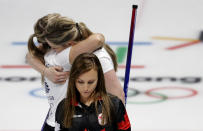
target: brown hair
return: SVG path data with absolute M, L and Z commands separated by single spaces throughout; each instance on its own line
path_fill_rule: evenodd
M 92 95 L 94 99 L 94 102 L 97 115 L 98 115 L 98 112 L 97 107 L 99 101 L 98 98 L 102 99 L 102 112 L 103 116 L 102 123 L 104 124 L 105 122 L 110 123 L 111 123 L 111 102 L 109 96 L 108 96 L 106 91 L 105 84 L 104 76 L 102 68 L 98 58 L 97 59 L 96 55 L 88 53 L 82 53 L 84 54 L 80 54 L 74 61 L 70 72 L 69 82 L 68 85 L 67 98 L 65 98 L 64 111 L 64 119 L 63 123 L 66 128 L 67 128 L 71 127 L 72 121 L 73 116 L 75 112 L 75 105 L 74 105 L 78 100 L 79 102 L 80 95 L 78 91 L 77 90 L 75 82 L 80 75 L 91 70 L 92 69 L 96 70 L 98 74 L 98 82 L 94 92 Z

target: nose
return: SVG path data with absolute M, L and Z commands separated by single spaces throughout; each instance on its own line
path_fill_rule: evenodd
M 87 85 L 89 84 L 84 84 L 84 90 L 87 91 L 89 86 Z

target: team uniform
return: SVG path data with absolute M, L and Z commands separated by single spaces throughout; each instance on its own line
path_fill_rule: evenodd
M 58 103 L 66 97 L 66 95 L 68 84 L 68 80 L 63 84 L 56 84 L 51 81 L 47 78 L 45 76 L 44 82 L 45 92 L 48 99 L 48 104 L 49 102 L 50 107 L 49 111 L 47 115 L 45 128 L 43 129 L 44 131 L 49 130 L 47 131 L 54 130 L 55 124 L 55 113 Z M 67 48 L 65 49 L 59 53 L 57 53 L 53 50 L 51 50 L 45 54 L 44 58 L 45 62 L 45 66 L 48 67 L 57 66 L 61 66 L 63 69 L 63 71 L 70 71 L 71 66 L 69 62 L 69 56 L 70 48 Z
M 55 126 L 55 113 L 58 103 L 66 97 L 66 95 L 68 84 L 68 79 L 63 85 L 54 83 L 45 77 L 44 83 L 45 91 L 46 94 L 48 98 L 48 102 L 50 106 L 49 112 L 47 117 L 46 119 L 46 123 L 45 128 L 46 126 L 47 130 L 53 130 Z M 69 60 L 69 58 L 70 48 L 67 48 L 65 49 L 59 53 L 57 53 L 53 50 L 51 50 L 45 54 L 44 58 L 46 67 L 57 66 L 61 66 L 64 70 L 65 71 L 70 71 L 71 67 Z M 110 56 L 104 48 L 102 48 L 94 52 L 94 53 L 99 59 L 102 66 L 103 72 L 105 73 L 109 71 L 114 69 L 113 64 L 113 62 Z M 46 131 L 46 129 L 43 130 Z M 50 128 L 52 129 L 47 129 Z
M 110 56 L 106 50 L 105 48 L 102 48 L 92 53 L 95 54 L 97 56 L 101 64 L 103 71 L 103 73 L 105 73 L 111 70 L 114 70 L 113 62 Z
M 112 120 L 112 124 L 108 124 L 102 125 L 101 123 L 102 109 L 102 105 L 103 101 L 101 100 L 99 100 L 97 108 L 98 110 L 98 115 L 97 115 L 94 103 L 93 103 L 89 106 L 87 106 L 84 104 L 80 102 L 77 102 L 74 104 L 75 108 L 75 113 L 72 120 L 72 124 L 71 128 L 64 128 L 63 124 L 64 112 L 64 107 L 65 99 L 59 103 L 59 104 L 56 111 L 56 124 L 55 131 L 131 131 L 131 128 L 128 116 L 125 108 L 121 100 L 114 96 L 109 96 L 113 106 L 111 107 L 112 111 L 111 112 Z

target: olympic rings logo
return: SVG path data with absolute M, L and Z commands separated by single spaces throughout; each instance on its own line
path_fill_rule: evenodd
M 154 104 L 163 102 L 167 100 L 176 99 L 180 99 L 189 98 L 194 96 L 198 94 L 198 93 L 195 89 L 183 87 L 159 87 L 157 88 L 152 88 L 145 91 L 141 91 L 137 89 L 133 88 L 129 88 L 128 91 L 127 105 L 128 104 Z M 29 93 L 31 96 L 43 99 L 47 98 L 44 92 L 44 88 L 38 88 L 31 90 Z M 175 93 L 181 91 L 181 93 L 184 92 L 184 95 L 178 95 L 174 96 Z M 171 91 L 172 91 L 173 95 L 172 96 L 168 93 Z M 141 99 L 138 97 L 141 96 Z
M 178 87 L 158 87 L 160 88 L 155 88 L 149 89 L 145 91 L 140 91 L 137 89 L 133 88 L 129 88 L 128 93 L 127 104 L 153 104 L 163 102 L 167 100 L 174 99 L 180 99 L 192 97 L 198 94 L 198 92 L 194 89 L 190 88 Z M 167 95 L 167 90 L 175 91 L 177 92 L 178 90 L 182 92 L 182 91 L 186 92 L 185 95 L 181 95 L 173 96 Z M 138 95 L 142 96 L 140 95 L 150 98 L 150 99 L 149 101 L 147 98 L 144 102 L 142 98 L 140 101 L 136 99 Z M 133 101 L 132 102 L 132 98 L 134 97 Z M 152 97 L 154 99 L 152 100 L 151 100 Z M 164 91 L 165 89 L 165 93 L 163 93 Z

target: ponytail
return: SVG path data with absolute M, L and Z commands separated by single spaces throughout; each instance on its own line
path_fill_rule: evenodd
M 77 37 L 75 41 L 76 41 L 80 40 L 78 41 L 84 40 L 89 37 L 89 36 L 93 34 L 87 26 L 82 22 L 78 23 L 76 23 L 76 25 L 78 32 L 78 36 L 80 36 L 79 40 L 78 37 Z
M 31 55 L 37 57 L 43 64 L 44 62 L 44 56 L 45 52 L 43 51 L 43 47 L 42 45 L 42 49 L 38 49 L 40 48 L 36 46 L 33 40 L 35 36 L 35 34 L 33 34 L 29 37 L 28 44 L 28 50 Z
M 28 42 L 28 48 L 29 54 L 30 52 L 33 56 L 34 54 L 34 50 L 37 50 L 37 48 L 34 43 L 33 40 L 35 36 L 35 34 L 33 34 L 29 37 Z

